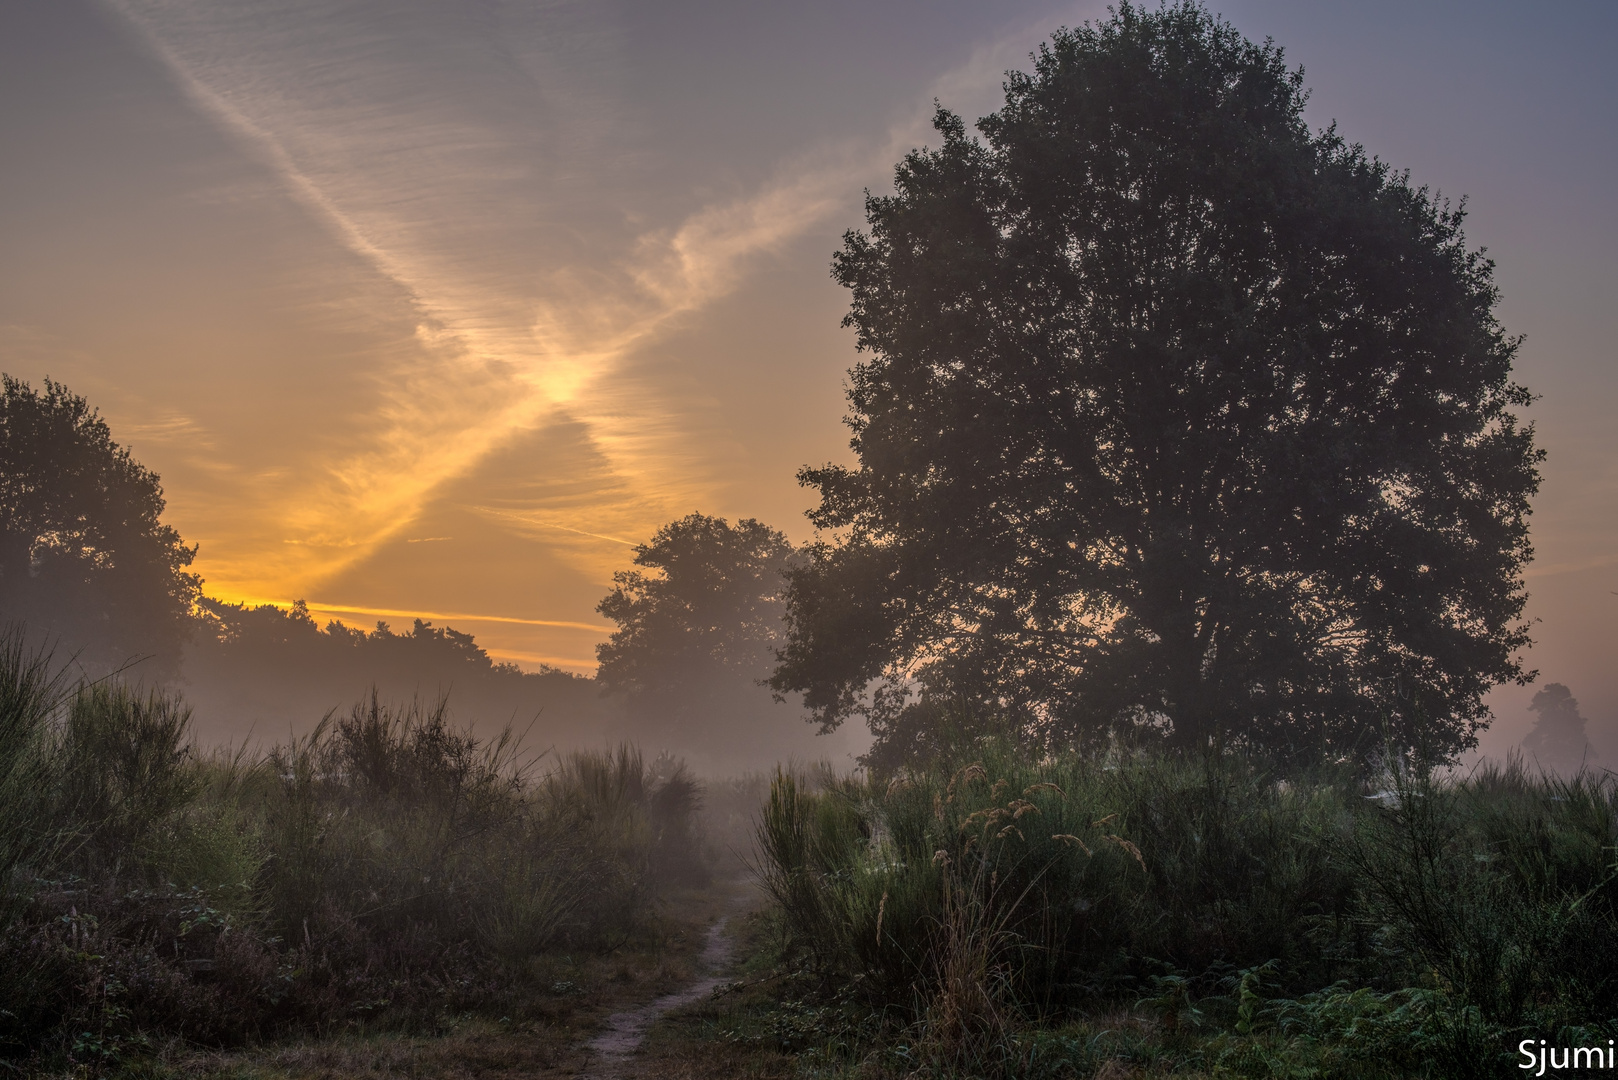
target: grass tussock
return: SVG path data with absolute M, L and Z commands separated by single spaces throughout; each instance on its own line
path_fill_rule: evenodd
M 1618 780 L 1586 773 L 1568 780 L 1528 773 L 1519 762 L 1448 780 L 1404 769 L 1371 780 L 1333 771 L 1282 780 L 1241 757 L 1034 756 L 990 740 L 968 758 L 882 779 L 860 776 L 818 785 L 784 772 L 775 777 L 760 824 L 761 877 L 774 902 L 787 955 L 796 959 L 777 1034 L 834 1073 L 869 1075 L 1052 1076 L 1194 1074 L 1262 1077 L 1495 1076 L 1511 1069 L 1520 1038 L 1605 1047 L 1618 1023 Z
M 693 831 L 701 790 L 677 760 L 646 761 L 633 747 L 536 760 L 508 733 L 486 743 L 453 726 L 444 703 L 392 705 L 374 696 L 265 755 L 201 753 L 189 739 L 189 710 L 177 696 L 113 682 L 72 686 L 14 635 L 0 638 L 0 1068 L 128 1069 L 168 1041 L 221 1047 L 298 1033 L 434 1030 L 460 1016 L 489 1014 L 517 1020 L 541 998 L 578 992 L 575 981 L 557 976 L 557 955 L 600 955 L 657 934 L 653 900 L 665 888 L 700 883 L 708 868 Z

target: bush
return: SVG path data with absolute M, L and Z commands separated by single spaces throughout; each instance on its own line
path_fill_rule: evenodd
M 1325 853 L 1347 824 L 1344 800 L 1326 788 L 1279 785 L 1235 758 L 1194 764 L 1164 759 L 1026 761 L 1004 747 L 990 746 L 979 761 L 899 776 L 886 784 L 851 779 L 810 794 L 798 779 L 782 773 L 772 787 L 760 833 L 767 885 L 782 907 L 796 940 L 831 974 L 862 977 L 872 993 L 890 1004 L 903 1002 L 931 958 L 949 955 L 947 929 L 966 917 L 974 932 L 1004 941 L 1005 974 L 1024 1012 L 1044 1013 L 1140 984 L 1163 966 L 1212 972 L 1282 957 L 1302 980 L 1331 973 L 1342 943 L 1333 931 L 1350 889 L 1343 871 Z
M 1017 1076 L 1056 1044 L 1038 1034 L 1123 1014 L 1153 1033 L 1137 1057 L 1237 1075 L 1495 1075 L 1519 1039 L 1577 1030 L 1618 1015 L 1618 779 L 1584 774 L 1570 780 L 1528 774 L 1518 762 L 1446 780 L 1404 769 L 1375 784 L 1332 771 L 1281 781 L 1245 758 L 1110 754 L 1097 759 L 1035 756 L 992 738 L 978 741 L 975 761 L 948 760 L 886 781 L 861 776 L 815 787 L 798 775 L 777 774 L 758 830 L 764 882 L 779 908 L 788 946 L 821 985 L 821 1000 L 896 1017 L 907 1065 Z
M 1373 807 L 1361 814 L 1354 840 L 1344 854 L 1361 881 L 1369 919 L 1390 927 L 1390 943 L 1409 952 L 1462 1000 L 1478 1008 L 1485 1020 L 1513 1029 L 1527 1024 L 1541 1032 L 1618 1014 L 1618 870 L 1612 855 L 1618 848 L 1618 776 L 1583 772 L 1571 778 L 1526 772 L 1519 757 L 1503 767 L 1486 766 L 1462 783 L 1443 784 L 1423 775 L 1394 786 L 1386 807 Z
M 76 861 L 81 872 L 93 874 L 133 855 L 138 859 L 146 855 L 153 830 L 192 802 L 201 784 L 187 736 L 191 714 L 177 696 L 101 681 L 78 689 L 69 701 L 53 750 L 59 822 L 76 830 L 81 844 Z
M 679 762 L 663 758 L 649 764 L 630 746 L 548 762 L 524 754 L 508 731 L 487 743 L 451 725 L 446 704 L 389 706 L 375 695 L 262 757 L 199 754 L 189 738 L 190 711 L 178 697 L 111 682 L 68 688 L 42 654 L 28 652 L 17 635 L 0 639 L 0 882 L 0 1057 L 62 1060 L 90 1067 L 128 1062 L 165 1038 L 218 1046 L 299 1031 L 433 1024 L 447 1012 L 508 1010 L 534 978 L 530 959 L 545 950 L 609 949 L 648 929 L 655 896 L 666 886 L 700 881 L 707 869 L 692 830 L 701 792 Z

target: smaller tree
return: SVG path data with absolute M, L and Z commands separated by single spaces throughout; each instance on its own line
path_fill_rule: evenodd
M 26 624 L 31 635 L 51 635 L 94 667 L 109 668 L 142 656 L 156 657 L 160 676 L 177 671 L 180 646 L 189 629 L 191 612 L 200 594 L 201 578 L 186 571 L 196 554 L 161 517 L 166 505 L 158 477 L 112 440 L 108 426 L 86 400 L 47 378 L 42 392 L 8 375 L 0 375 L 0 614 L 0 619 Z
M 764 697 L 756 685 L 771 672 L 776 650 L 783 642 L 784 576 L 796 560 L 793 546 L 782 533 L 750 518 L 731 525 L 724 519 L 694 513 L 660 528 L 650 542 L 636 547 L 634 565 L 656 573 L 635 570 L 615 573 L 613 590 L 596 609 L 621 627 L 598 649 L 598 679 L 606 690 L 626 694 L 635 710 L 678 722 L 695 714 L 724 711 L 737 695 Z
M 1533 727 L 1521 744 L 1532 760 L 1545 769 L 1566 774 L 1575 772 L 1596 757 L 1587 737 L 1587 720 L 1580 713 L 1578 703 L 1566 685 L 1550 682 L 1536 693 L 1528 708 L 1538 716 Z

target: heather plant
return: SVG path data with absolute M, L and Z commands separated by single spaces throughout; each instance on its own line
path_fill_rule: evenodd
M 1433 971 L 1440 983 L 1494 1024 L 1543 1030 L 1618 1016 L 1618 832 L 1618 777 L 1582 771 L 1570 777 L 1529 772 L 1517 757 L 1503 766 L 1486 765 L 1461 782 L 1443 783 L 1419 774 L 1396 785 L 1382 803 L 1363 812 L 1345 857 L 1361 881 L 1368 918 L 1389 928 L 1388 938 Z

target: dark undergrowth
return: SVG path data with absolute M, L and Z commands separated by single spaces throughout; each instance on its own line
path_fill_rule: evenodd
M 734 984 L 648 1050 L 675 1075 L 862 1077 L 1478 1077 L 1523 1075 L 1518 1045 L 1605 1048 L 1618 1036 L 1618 787 L 1610 773 L 1557 779 L 1510 764 L 1454 778 L 1400 765 L 1374 777 L 1332 768 L 1282 779 L 1248 757 L 1036 754 L 990 738 L 929 766 L 880 776 L 752 778 L 716 785 L 700 838 L 698 787 L 674 760 L 645 761 L 633 748 L 533 760 L 509 736 L 481 742 L 452 724 L 444 707 L 365 701 L 262 757 L 202 754 L 191 742 L 182 700 L 113 681 L 76 686 L 12 637 L 0 641 L 0 1072 L 156 1076 L 200 1049 L 279 1044 L 296 1072 L 303 1056 L 405 1035 L 441 1038 L 445 1070 L 471 1051 L 560 1068 L 577 1037 L 557 1016 L 608 1002 L 608 984 L 659 969 L 647 989 L 684 977 L 659 944 L 658 898 L 749 852 L 741 833 L 763 797 L 753 859 L 772 904 L 748 922 L 752 959 Z
M 537 999 L 576 991 L 551 958 L 589 956 L 642 946 L 658 932 L 654 901 L 661 890 L 702 883 L 709 868 L 693 831 L 699 788 L 677 761 L 645 761 L 633 747 L 535 760 L 508 735 L 485 743 L 452 725 L 445 706 L 391 705 L 374 697 L 322 722 L 311 734 L 261 756 L 204 754 L 189 739 L 189 711 L 178 697 L 116 682 L 70 686 L 47 656 L 30 654 L 15 634 L 0 640 L 0 1071 L 130 1072 L 149 1066 L 164 1045 L 223 1047 L 291 1036 L 390 1030 L 431 1031 L 479 1014 L 517 1023 Z
M 1451 778 L 1403 767 L 1369 779 L 1331 770 L 1282 781 L 1244 757 L 1042 756 L 990 742 L 930 769 L 811 785 L 784 772 L 774 781 L 760 826 L 761 876 L 772 899 L 781 951 L 769 1010 L 735 1036 L 797 1055 L 801 1071 L 819 1076 L 1058 1077 L 1189 1075 L 1260 1077 L 1482 1077 L 1522 1075 L 1519 1042 L 1606 1050 L 1618 1031 L 1618 782 L 1609 774 L 1561 778 L 1531 774 L 1518 763 Z

